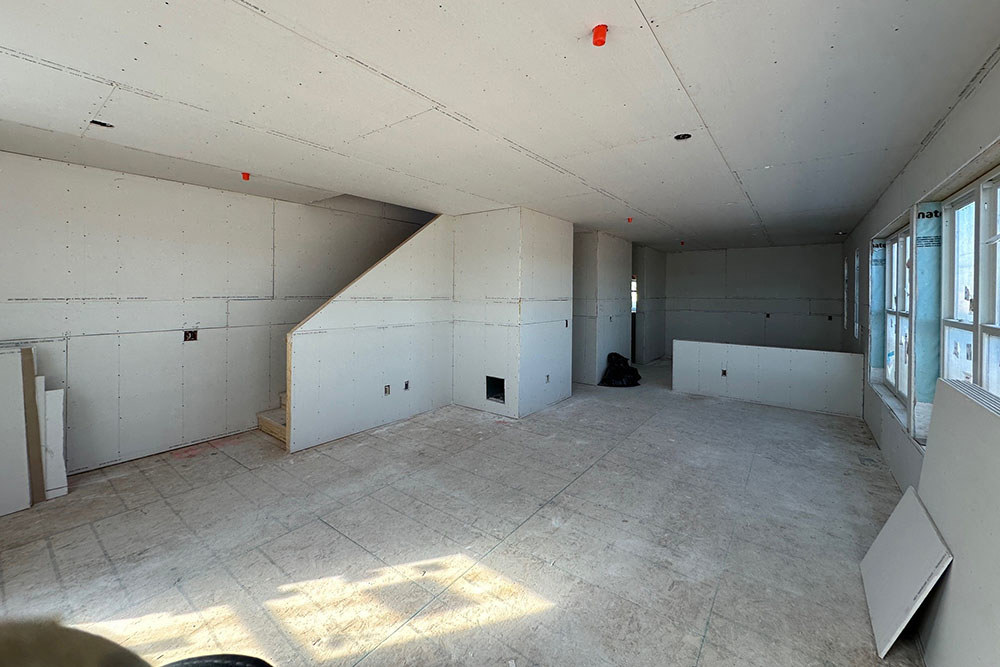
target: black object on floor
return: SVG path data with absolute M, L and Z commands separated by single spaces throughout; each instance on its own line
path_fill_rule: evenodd
M 630 366 L 628 359 L 621 355 L 616 353 L 610 353 L 607 358 L 608 365 L 599 384 L 602 386 L 619 387 L 629 387 L 638 386 L 641 377 L 636 368 Z
M 258 658 L 248 656 L 233 654 L 218 654 L 213 655 L 189 658 L 169 663 L 163 667 L 273 667 L 270 663 Z

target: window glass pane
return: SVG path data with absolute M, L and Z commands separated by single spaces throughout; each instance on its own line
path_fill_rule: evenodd
M 986 335 L 984 342 L 984 388 L 996 395 L 1000 396 L 1000 336 L 996 336 Z
M 843 264 L 843 311 L 842 315 L 843 321 L 842 323 L 845 331 L 847 329 L 848 315 L 848 297 L 849 281 L 848 260 L 845 256 Z
M 632 278 L 631 285 L 631 312 L 637 312 L 637 301 L 638 297 L 637 284 L 637 280 Z
M 860 296 L 860 250 L 856 249 L 855 253 L 854 264 L 853 316 L 854 324 L 854 335 L 855 339 L 860 339 L 860 324 L 859 320 L 860 310 L 860 306 L 859 302 Z
M 909 381 L 908 374 L 909 359 L 908 354 L 909 330 L 909 318 L 900 316 L 898 325 L 899 329 L 897 352 L 897 362 L 899 369 L 897 387 L 900 393 L 904 396 L 908 394 Z
M 951 379 L 964 380 L 972 382 L 973 376 L 973 332 L 950 327 L 945 327 L 945 379 Z
M 889 314 L 886 319 L 886 341 L 885 348 L 886 352 L 885 369 L 885 376 L 886 382 L 895 387 L 895 371 L 896 349 L 895 338 L 896 340 L 896 316 Z
M 954 319 L 966 322 L 973 322 L 972 301 L 975 295 L 974 256 L 975 252 L 975 202 L 970 203 L 955 211 L 954 284 Z
M 898 309 L 897 298 L 898 272 L 898 242 L 894 239 L 890 245 L 888 251 L 887 266 L 890 266 L 890 274 L 887 282 L 888 296 L 888 309 L 894 311 Z
M 902 280 L 903 280 L 902 291 L 903 295 L 902 300 L 901 309 L 907 312 L 910 312 L 910 295 L 911 291 L 910 287 L 911 277 L 912 259 L 910 245 L 910 237 L 906 236 L 901 239 L 903 245 L 905 249 L 901 253 L 903 257 Z
M 994 300 L 992 317 L 982 317 L 994 324 L 1000 323 L 1000 244 L 994 243 L 988 246 L 987 256 L 989 263 L 989 270 L 993 273 L 992 278 L 987 277 L 992 283 L 994 287 Z M 994 187 L 990 201 L 992 208 L 992 215 L 990 215 L 992 229 L 983 235 L 988 239 L 1000 233 L 1000 187 Z

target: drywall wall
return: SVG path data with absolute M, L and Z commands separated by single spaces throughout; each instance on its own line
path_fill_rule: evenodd
M 630 242 L 603 232 L 581 231 L 574 234 L 573 247 L 573 381 L 593 385 L 599 382 L 607 365 L 607 355 L 613 351 L 630 358 L 631 342 L 631 304 L 630 289 L 632 270 L 632 246 Z
M 863 359 L 861 355 L 823 351 L 737 345 L 675 340 L 673 344 L 673 389 L 680 392 L 711 396 L 722 396 L 746 401 L 799 409 L 862 417 Z
M 1000 104 L 1000 72 L 995 56 L 988 66 L 979 71 L 948 114 L 925 140 L 917 153 L 884 191 L 876 203 L 849 235 L 843 245 L 843 254 L 852 262 L 857 250 L 862 258 L 859 285 L 860 334 L 856 339 L 851 325 L 844 337 L 846 350 L 863 353 L 867 344 L 869 280 L 868 260 L 871 241 L 919 202 L 943 200 L 1000 163 L 1000 128 L 996 121 L 996 110 Z M 849 296 L 853 300 L 854 288 L 853 277 Z M 853 305 L 847 310 L 853 313 Z
M 902 490 L 911 486 L 916 487 L 919 479 L 923 457 L 923 448 L 909 437 L 907 428 L 901 421 L 899 415 L 904 414 L 902 404 L 892 396 L 885 396 L 888 390 L 874 387 L 871 383 L 865 382 L 863 418 L 882 452 L 898 485 Z
M 996 665 L 1000 650 L 1000 574 L 996 566 L 996 556 L 1000 549 L 1000 515 L 997 511 L 997 480 L 1000 476 L 1000 451 L 997 446 L 997 435 L 1000 431 L 1000 403 L 984 391 L 968 384 L 938 381 L 925 458 L 917 492 L 955 558 L 951 569 L 930 599 L 918 627 L 927 667 L 949 667 L 955 665 L 982 667 Z
M 521 227 L 520 209 L 508 208 L 460 216 L 455 223 L 454 282 L 454 400 L 456 404 L 513 417 L 518 417 L 520 334 L 519 330 Z M 505 396 L 503 404 L 487 398 L 485 382 L 486 375 L 504 380 Z
M 666 343 L 668 354 L 675 339 L 820 350 L 840 350 L 841 342 L 843 298 L 841 246 L 830 244 L 694 252 L 670 253 L 666 255 Z
M 296 451 L 452 403 L 452 260 L 454 253 L 454 217 L 441 216 L 430 223 L 372 267 L 292 330 L 287 340 L 290 378 L 288 401 L 289 451 Z
M 644 364 L 666 356 L 666 259 L 664 253 L 648 247 L 633 245 L 632 271 L 637 280 L 638 293 L 635 322 L 635 363 Z
M 570 326 L 572 290 L 572 224 L 526 209 L 513 208 L 459 216 L 455 228 L 455 320 L 454 403 L 512 417 L 525 416 L 571 395 L 572 333 Z M 501 404 L 486 397 L 486 376 L 505 379 L 505 402 Z
M 388 213 L 396 219 L 296 204 L 0 152 L 0 227 L 9 241 L 0 250 L 0 346 L 34 346 L 40 375 L 47 377 L 47 389 L 66 388 L 66 449 L 69 472 L 77 472 L 256 427 L 256 412 L 278 405 L 278 393 L 284 389 L 285 334 L 312 310 L 416 230 L 423 215 L 397 207 Z M 184 330 L 198 330 L 198 341 L 184 342 Z
M 571 395 L 572 224 L 539 213 L 514 208 L 435 219 L 297 326 L 288 337 L 289 378 L 288 413 L 290 452 L 299 450 L 452 403 L 511 417 L 525 416 Z M 503 401 L 487 396 L 487 375 L 505 382 Z
M 518 372 L 518 417 L 526 416 L 569 397 L 572 392 L 572 345 L 573 331 L 570 327 L 573 305 L 573 227 L 571 223 L 527 209 L 520 209 L 521 224 L 520 299 L 520 350 Z

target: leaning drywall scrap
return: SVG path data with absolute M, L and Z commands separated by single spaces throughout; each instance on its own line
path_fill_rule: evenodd
M 978 666 L 996 665 L 1000 651 L 1000 603 L 1000 573 L 995 564 L 1000 545 L 1000 515 L 995 511 L 998 503 L 997 480 L 1000 475 L 1000 404 L 994 396 L 969 383 L 938 380 L 925 457 L 919 480 L 918 493 L 954 557 L 951 570 L 928 601 L 928 608 L 920 619 L 919 631 L 927 667 Z
M 440 216 L 428 224 L 294 328 L 288 336 L 288 450 L 296 451 L 452 403 L 452 310 L 454 235 L 455 217 Z

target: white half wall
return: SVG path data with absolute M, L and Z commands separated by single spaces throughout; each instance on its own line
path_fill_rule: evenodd
M 674 340 L 673 346 L 673 390 L 681 392 L 701 395 L 726 397 L 751 402 L 805 410 L 862 417 L 863 356 L 845 353 Z
M 841 251 L 839 245 L 831 244 L 674 253 L 666 254 L 666 347 L 669 355 L 674 339 L 819 350 L 839 350 L 841 345 L 843 298 Z
M 69 473 L 83 471 L 256 427 L 256 413 L 276 405 L 285 384 L 285 334 L 305 316 L 420 227 L 406 220 L 310 206 L 0 152 L 0 228 L 8 242 L 0 246 L 0 347 L 34 346 L 40 375 L 46 376 L 47 390 L 66 388 L 66 450 Z M 383 214 L 412 219 L 404 208 L 382 209 Z M 198 330 L 198 341 L 184 342 L 184 330 Z M 357 201 L 344 201 L 345 208 L 357 207 Z
M 635 327 L 635 364 L 645 364 L 666 356 L 666 254 L 648 247 L 633 245 L 632 270 L 637 279 L 638 294 Z
M 452 276 L 455 218 L 441 215 L 376 264 L 292 330 L 287 339 L 289 364 L 288 419 L 288 451 L 296 451 L 452 403 L 452 361 L 453 353 Z
M 573 381 L 593 385 L 599 382 L 607 365 L 607 355 L 613 351 L 630 358 L 631 346 L 631 306 L 630 287 L 632 271 L 632 243 L 604 232 L 579 231 L 574 234 L 573 267 L 573 308 L 574 330 L 573 353 Z

